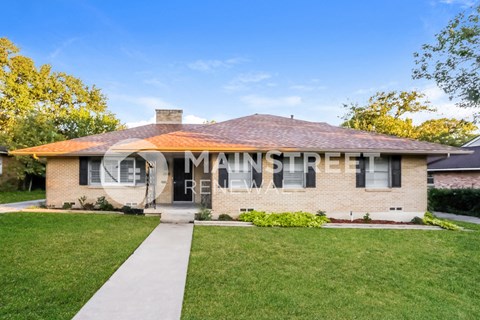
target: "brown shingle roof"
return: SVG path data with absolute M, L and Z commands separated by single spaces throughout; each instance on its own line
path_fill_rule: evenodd
M 112 145 L 126 139 L 136 138 L 148 141 L 150 146 L 145 148 L 163 151 L 204 150 L 213 151 L 250 150 L 260 150 L 265 151 L 273 149 L 281 150 L 363 152 L 381 152 L 426 154 L 451 153 L 464 153 L 465 151 L 461 149 L 443 145 L 338 127 L 323 123 L 305 121 L 270 115 L 257 114 L 208 125 L 189 125 L 155 124 L 114 132 L 75 139 L 14 151 L 13 154 L 34 154 L 38 156 L 103 154 Z M 137 148 L 138 144 L 131 145 L 127 143 L 117 148 L 129 150 Z

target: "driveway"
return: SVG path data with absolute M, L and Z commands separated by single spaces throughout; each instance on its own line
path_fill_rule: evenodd
M 456 221 L 467 222 L 469 223 L 480 224 L 480 218 L 469 216 L 461 215 L 446 213 L 438 212 L 434 212 L 435 215 L 440 218 L 453 220 Z
M 34 206 L 39 206 L 46 201 L 44 200 L 46 199 L 42 199 L 38 200 L 35 200 L 19 202 L 14 203 L 0 204 L 0 213 L 13 212 L 20 211 L 29 207 Z
M 73 319 L 78 320 L 112 320 L 132 319 L 139 320 L 162 319 L 180 319 L 187 273 L 191 242 L 193 231 L 193 224 L 160 224 L 125 262 L 82 308 Z

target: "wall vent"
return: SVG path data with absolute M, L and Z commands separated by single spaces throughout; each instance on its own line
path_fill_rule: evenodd
M 238 211 L 243 212 L 250 212 L 255 210 L 252 208 L 240 208 L 240 210 Z

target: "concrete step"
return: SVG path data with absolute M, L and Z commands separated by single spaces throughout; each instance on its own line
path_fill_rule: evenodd
M 165 223 L 189 223 L 194 221 L 195 215 L 194 213 L 177 213 L 179 212 L 172 213 L 166 212 L 161 214 L 160 222 Z

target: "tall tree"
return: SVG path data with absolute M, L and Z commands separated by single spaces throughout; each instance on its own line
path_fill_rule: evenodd
M 432 142 L 441 143 L 456 146 L 460 146 L 474 136 L 474 132 L 478 128 L 471 122 L 464 120 L 444 118 L 425 121 L 419 125 L 414 124 L 411 116 L 421 112 L 432 113 L 436 111 L 425 98 L 423 94 L 416 91 L 406 92 L 397 92 L 380 92 L 370 98 L 368 104 L 364 106 L 360 106 L 356 104 L 343 105 L 347 109 L 347 113 L 343 117 L 344 122 L 342 126 L 355 129 L 369 131 Z
M 97 87 L 85 85 L 81 80 L 65 73 L 53 71 L 51 65 L 43 65 L 36 67 L 34 61 L 30 58 L 19 54 L 19 48 L 6 38 L 0 38 L 0 144 L 6 145 L 13 150 L 17 148 L 34 146 L 40 144 L 116 130 L 124 127 L 119 120 L 107 108 L 106 98 Z M 42 172 L 41 165 L 34 160 L 23 157 L 19 160 L 23 165 L 19 172 L 19 177 L 29 174 L 37 174 Z
M 432 44 L 423 44 L 421 53 L 414 53 L 415 61 L 417 67 L 413 71 L 413 79 L 433 79 L 444 92 L 449 95 L 450 99 L 459 99 L 458 105 L 462 107 L 480 107 L 480 27 L 479 23 L 480 19 L 480 6 L 477 6 L 459 14 L 449 22 L 447 26 L 435 35 L 435 42 Z

